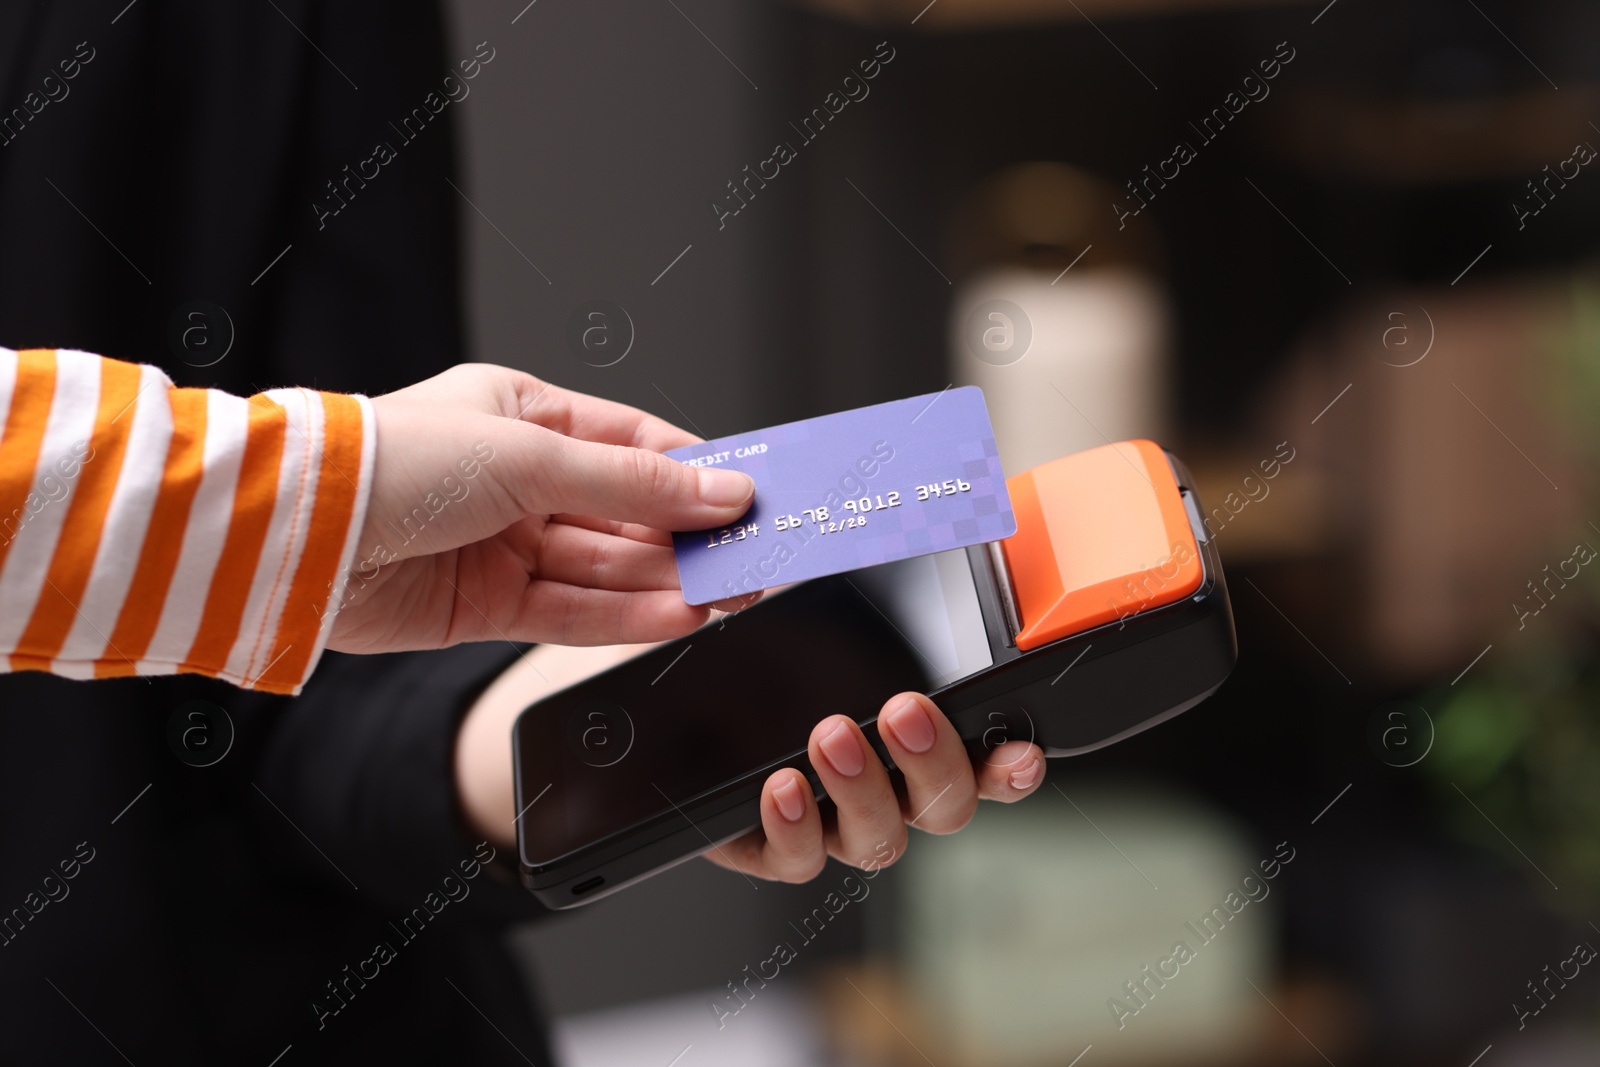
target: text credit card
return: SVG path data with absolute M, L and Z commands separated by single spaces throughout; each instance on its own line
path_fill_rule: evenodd
M 698 605 L 783 584 L 1010 537 L 1017 527 L 981 389 L 967 386 L 734 435 L 668 451 L 667 456 L 692 465 L 729 467 L 749 474 L 755 482 L 754 503 L 739 523 L 723 528 L 673 535 L 684 600 Z

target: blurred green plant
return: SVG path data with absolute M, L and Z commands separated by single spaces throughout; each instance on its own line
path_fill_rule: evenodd
M 1500 853 L 1519 868 L 1533 862 L 1560 890 L 1549 902 L 1576 917 L 1591 918 L 1600 908 L 1600 714 L 1600 657 L 1573 641 L 1564 652 L 1506 657 L 1445 696 L 1436 718 L 1435 748 L 1424 764 L 1442 795 L 1447 822 L 1460 837 Z M 1458 788 L 1493 822 L 1492 827 L 1454 792 Z

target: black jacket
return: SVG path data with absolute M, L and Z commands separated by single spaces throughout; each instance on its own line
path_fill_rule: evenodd
M 370 659 L 327 654 L 301 699 L 270 698 L 194 677 L 76 683 L 37 674 L 0 675 L 0 1063 L 281 1063 L 543 1063 L 549 1058 L 528 991 L 502 940 L 506 923 L 539 915 L 537 904 L 506 877 L 505 855 L 488 864 L 454 808 L 449 759 L 463 708 L 519 651 L 501 643 Z M 217 386 L 241 394 L 286 384 L 378 393 L 427 376 L 457 360 L 461 343 L 451 118 L 443 78 L 474 53 L 473 41 L 444 52 L 440 13 L 430 0 L 137 0 L 65 4 L 9 0 L 0 5 L 0 345 L 74 347 L 160 365 L 181 385 Z M 205 767 L 204 743 L 222 745 L 226 724 L 192 700 L 220 706 L 237 732 L 225 756 Z M 371 181 L 348 181 L 381 140 L 395 152 Z M 429 118 L 396 130 L 420 106 Z

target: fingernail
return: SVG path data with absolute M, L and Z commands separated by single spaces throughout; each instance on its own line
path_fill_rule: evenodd
M 737 471 L 713 468 L 700 468 L 698 474 L 699 497 L 703 503 L 718 507 L 735 507 L 749 499 L 753 492 L 753 481 L 749 476 Z
M 799 779 L 790 776 L 787 781 L 773 790 L 773 796 L 781 815 L 789 822 L 799 822 L 805 814 L 805 802 L 799 786 Z
M 845 777 L 856 777 L 863 771 L 865 766 L 863 753 L 850 728 L 841 723 L 819 741 L 819 747 L 832 768 Z
M 1010 776 L 1010 782 L 1013 788 L 1019 791 L 1027 790 L 1036 784 L 1043 768 L 1043 762 L 1039 757 L 1033 756 L 1025 767 L 1013 772 Z
M 933 747 L 936 739 L 935 725 L 919 701 L 908 698 L 905 702 L 889 712 L 886 718 L 888 726 L 895 738 L 904 748 L 913 753 L 924 753 Z

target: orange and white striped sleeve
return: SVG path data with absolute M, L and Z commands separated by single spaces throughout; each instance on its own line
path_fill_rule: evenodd
M 217 390 L 177 389 L 162 370 L 71 350 L 0 350 L 0 669 L 48 671 L 77 679 L 195 672 L 271 693 L 297 693 L 326 646 L 369 497 L 375 443 L 373 415 L 367 398 L 288 387 L 243 399 Z

